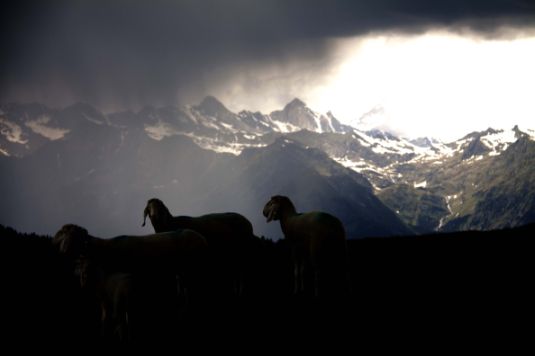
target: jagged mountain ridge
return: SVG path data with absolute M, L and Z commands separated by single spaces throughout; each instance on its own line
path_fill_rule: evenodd
M 200 147 L 216 153 L 216 157 L 226 157 L 225 152 L 237 156 L 249 149 L 261 149 L 273 144 L 283 137 L 306 148 L 314 148 L 325 152 L 329 158 L 361 175 L 364 181 L 370 182 L 376 195 L 417 232 L 427 232 L 439 229 L 465 229 L 469 228 L 504 227 L 505 222 L 497 226 L 482 218 L 473 219 L 477 209 L 492 209 L 493 205 L 480 203 L 480 199 L 491 198 L 489 194 L 508 182 L 494 178 L 481 190 L 479 171 L 490 170 L 519 139 L 525 138 L 528 146 L 532 141 L 535 132 L 515 127 L 511 130 L 488 130 L 469 134 L 459 140 L 447 144 L 430 138 L 408 140 L 379 130 L 363 131 L 340 123 L 331 113 L 323 115 L 314 112 L 297 98 L 281 109 L 268 114 L 246 111 L 233 113 L 214 97 L 207 97 L 199 105 L 179 107 L 147 107 L 137 112 L 118 112 L 105 115 L 87 104 L 77 104 L 61 110 L 48 108 L 38 104 L 26 105 L 16 104 L 2 105 L 0 111 L 0 161 L 16 157 L 31 157 L 51 143 L 68 141 L 85 142 L 84 137 L 103 137 L 109 135 L 109 143 L 103 155 L 112 150 L 128 152 L 122 145 L 128 145 L 130 150 L 139 150 L 137 142 L 149 142 L 156 147 L 172 138 L 188 138 Z M 523 204 L 526 215 L 530 216 L 529 204 Z M 524 174 L 525 182 L 529 187 L 531 176 Z M 508 209 L 516 209 L 514 203 L 508 203 Z M 95 149 L 90 145 L 78 151 Z M 523 222 L 525 218 L 516 218 L 516 223 Z M 399 202 L 401 196 L 405 201 Z
M 140 228 L 143 207 L 147 199 L 156 196 L 162 198 L 174 213 L 197 215 L 208 212 L 231 210 L 243 213 L 253 222 L 257 234 L 273 238 L 280 238 L 280 228 L 277 223 L 267 225 L 261 213 L 262 205 L 274 194 L 289 194 L 301 211 L 320 209 L 335 214 L 343 220 L 349 237 L 356 237 L 412 233 L 400 219 L 374 196 L 372 186 L 362 175 L 338 164 L 321 151 L 281 137 L 268 146 L 256 148 L 249 147 L 239 156 L 203 149 L 185 135 L 173 135 L 157 139 L 150 137 L 142 120 L 118 124 L 108 117 L 103 121 L 97 120 L 79 106 L 80 111 L 75 115 L 69 108 L 73 122 L 71 128 L 63 137 L 52 140 L 22 157 L 5 157 L 0 162 L 0 167 L 4 173 L 0 179 L 0 193 L 4 198 L 0 211 L 2 223 L 22 229 L 51 234 L 66 222 L 77 223 L 102 236 L 129 233 L 147 233 L 152 230 Z M 122 120 L 133 119 L 127 115 Z
M 331 158 L 356 171 L 365 173 L 375 186 L 380 187 L 396 181 L 389 164 L 408 161 L 417 157 L 435 155 L 448 148 L 443 145 L 423 148 L 413 144 L 407 140 L 395 138 L 378 131 L 363 132 L 349 126 L 341 124 L 331 113 L 321 115 L 314 112 L 298 99 L 293 100 L 281 110 L 265 115 L 258 112 L 242 111 L 238 114 L 234 114 L 213 97 L 207 97 L 199 105 L 179 107 L 147 107 L 137 112 L 120 112 L 103 115 L 87 105 L 77 104 L 62 110 L 49 109 L 41 105 L 35 105 L 39 109 L 26 110 L 26 105 L 12 104 L 1 107 L 0 117 L 0 153 L 20 157 L 30 153 L 49 140 L 57 140 L 75 133 L 73 125 L 84 125 L 88 122 L 120 129 L 125 133 L 132 128 L 143 129 L 149 137 L 156 140 L 178 135 L 190 137 L 200 147 L 218 152 L 238 154 L 246 147 L 262 147 L 274 142 L 276 138 L 285 135 L 294 135 L 309 146 L 313 145 L 326 151 Z M 335 139 L 325 141 L 326 136 Z M 320 148 L 315 142 L 321 142 Z

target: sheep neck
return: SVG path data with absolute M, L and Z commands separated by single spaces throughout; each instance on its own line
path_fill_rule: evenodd
M 86 245 L 83 251 L 82 251 L 84 255 L 93 259 L 97 258 L 100 260 L 108 258 L 106 253 L 108 250 L 110 245 L 113 246 L 113 239 L 105 239 L 89 235 L 87 241 Z
M 299 215 L 296 211 L 294 207 L 288 205 L 281 208 L 279 212 L 280 214 L 279 220 L 280 218 L 280 222 L 281 228 L 283 232 L 286 237 L 291 236 L 291 228 L 292 224 L 291 222 L 292 218 Z
M 156 232 L 160 232 L 169 231 L 173 228 L 171 226 L 173 218 L 171 214 L 167 211 L 163 212 L 159 214 L 154 216 L 150 216 L 151 222 Z

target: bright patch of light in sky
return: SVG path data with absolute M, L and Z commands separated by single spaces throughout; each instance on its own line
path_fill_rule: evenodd
M 339 40 L 336 46 L 336 55 L 338 59 L 320 85 L 304 88 L 302 99 L 313 109 L 322 112 L 330 110 L 342 121 L 366 128 L 383 128 L 408 137 L 431 136 L 447 141 L 457 139 L 469 132 L 489 128 L 512 128 L 516 123 L 522 128 L 535 128 L 535 36 L 493 40 L 442 32 L 431 32 L 420 35 L 371 35 L 363 38 Z

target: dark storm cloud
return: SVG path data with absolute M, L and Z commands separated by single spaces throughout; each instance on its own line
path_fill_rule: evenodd
M 4 7 L 1 17 L 2 55 L 0 61 L 0 100 L 36 100 L 62 106 L 73 101 L 87 101 L 105 108 L 134 107 L 145 104 L 175 103 L 180 99 L 190 102 L 210 93 L 215 83 L 220 86 L 243 66 L 305 61 L 319 65 L 328 61 L 329 38 L 358 35 L 374 31 L 421 31 L 432 27 L 457 26 L 491 36 L 502 26 L 527 27 L 534 25 L 535 5 L 532 1 L 474 1 L 460 0 L 438 1 L 414 0 L 337 1 L 291 0 L 253 1 L 242 0 L 220 1 L 132 1 L 18 1 Z

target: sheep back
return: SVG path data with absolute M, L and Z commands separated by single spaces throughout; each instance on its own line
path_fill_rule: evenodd
M 189 265 L 201 257 L 207 247 L 207 243 L 203 236 L 196 232 L 191 230 L 184 229 L 174 231 L 142 236 L 119 236 L 108 240 L 100 239 L 91 245 L 93 250 L 88 252 L 91 258 L 96 258 L 106 265 L 108 269 L 134 272 L 139 270 L 144 272 L 156 269 L 163 270 L 172 270 Z

